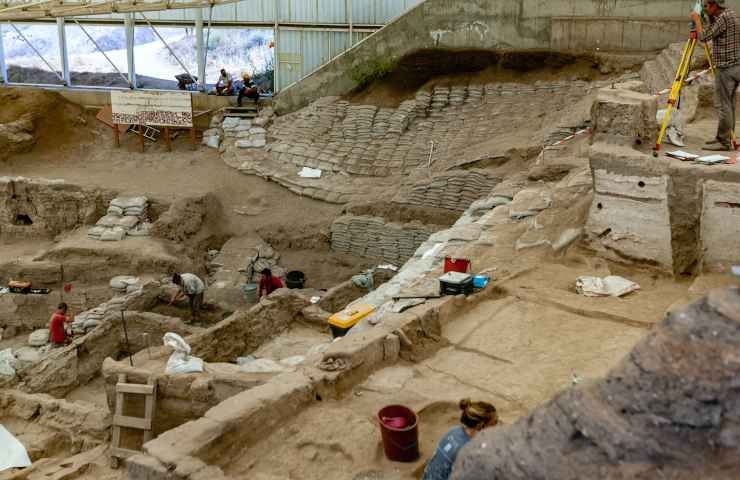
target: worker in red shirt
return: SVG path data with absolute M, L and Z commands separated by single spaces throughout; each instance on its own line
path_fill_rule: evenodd
M 261 273 L 261 278 L 259 284 L 259 292 L 258 292 L 260 299 L 264 293 L 268 297 L 273 291 L 284 287 L 283 283 L 279 277 L 273 276 L 271 270 L 268 268 L 264 268 Z
M 68 305 L 62 301 L 58 306 L 57 310 L 51 316 L 49 327 L 50 332 L 49 339 L 50 343 L 54 346 L 64 346 L 66 338 L 65 324 L 72 321 L 71 317 L 67 316 Z

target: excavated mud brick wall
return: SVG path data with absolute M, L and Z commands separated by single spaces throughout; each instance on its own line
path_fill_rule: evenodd
M 45 444 L 57 451 L 69 448 L 75 451 L 85 451 L 109 441 L 110 433 L 111 417 L 107 409 L 85 402 L 71 402 L 41 394 L 31 394 L 4 388 L 0 393 L 0 424 L 5 420 L 20 420 L 29 424 L 29 438 L 21 437 L 31 457 L 47 457 L 50 452 L 44 451 Z M 51 438 L 44 439 L 45 435 L 39 436 L 39 429 L 47 432 Z
M 463 157 L 467 147 L 519 129 L 511 121 L 511 117 L 526 108 L 532 118 L 539 111 L 546 113 L 560 110 L 575 103 L 589 93 L 589 82 L 565 82 L 539 83 L 535 85 L 509 84 L 505 83 L 446 87 L 438 86 L 431 91 L 419 91 L 413 99 L 402 102 L 398 108 L 381 108 L 371 105 L 354 105 L 334 97 L 326 97 L 295 113 L 276 118 L 268 133 L 275 141 L 269 148 L 272 156 L 282 164 L 318 168 L 328 172 L 341 172 L 357 175 L 385 177 L 406 173 L 417 167 L 433 164 L 440 159 Z
M 723 270 L 740 261 L 740 243 L 735 240 L 740 231 L 740 171 L 732 165 L 705 166 L 677 161 L 664 156 L 653 158 L 651 148 L 657 134 L 655 122 L 656 101 L 654 97 L 618 88 L 601 91 L 592 111 L 594 128 L 590 159 L 594 182 L 594 197 L 586 227 L 588 243 L 603 255 L 614 260 L 652 264 L 674 274 L 691 273 L 697 270 Z
M 19 388 L 30 393 L 46 393 L 56 396 L 62 397 L 79 386 L 85 384 L 97 375 L 104 360 L 109 357 L 115 357 L 125 349 L 124 337 L 120 314 L 121 310 L 146 310 L 154 304 L 160 292 L 158 286 L 153 285 L 140 291 L 117 297 L 97 307 L 105 312 L 101 323 L 88 333 L 81 337 L 75 338 L 70 345 L 52 350 L 38 362 L 18 371 Z M 140 342 L 135 332 L 143 333 L 148 332 L 153 337 L 167 328 L 180 329 L 175 325 L 168 325 L 157 320 L 163 318 L 157 315 L 127 312 L 126 315 L 132 315 L 132 320 L 130 333 L 135 345 Z
M 381 217 L 344 215 L 338 218 L 331 224 L 331 245 L 333 251 L 378 259 L 395 264 L 402 264 L 411 257 L 419 246 L 433 233 L 445 227 L 439 226 L 425 225 L 417 222 L 409 223 L 402 223 L 388 222 Z
M 113 194 L 94 189 L 89 189 L 67 184 L 59 180 L 30 179 L 21 177 L 0 177 L 0 237 L 13 238 L 45 238 L 52 237 L 64 231 L 72 229 L 84 224 L 92 224 L 102 215 Z

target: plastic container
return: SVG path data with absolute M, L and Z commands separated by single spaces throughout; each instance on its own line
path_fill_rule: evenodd
M 246 284 L 242 284 L 241 287 L 244 294 L 244 298 L 247 304 L 251 304 L 256 302 L 258 293 L 257 288 L 258 290 L 258 284 L 254 283 L 248 283 Z
M 453 272 L 467 273 L 471 266 L 471 262 L 469 259 L 459 258 L 454 258 L 446 255 L 444 262 L 444 273 Z
M 489 281 L 489 277 L 485 275 L 475 275 L 473 278 L 473 284 L 474 288 L 476 288 L 480 289 L 485 288 Z
M 334 338 L 343 336 L 355 325 L 362 319 L 369 315 L 375 310 L 373 306 L 365 304 L 360 304 L 353 307 L 344 309 L 340 312 L 336 313 L 329 318 L 329 324 Z
M 473 282 L 473 276 L 465 273 L 455 272 L 448 272 L 438 278 L 440 286 L 440 295 L 457 295 L 462 294 L 467 295 L 473 293 L 474 289 Z
M 292 289 L 300 289 L 304 288 L 305 280 L 305 276 L 303 272 L 299 271 L 289 271 L 286 276 L 286 284 L 287 288 Z
M 385 454 L 389 460 L 401 462 L 413 462 L 419 458 L 418 428 L 418 419 L 416 413 L 407 407 L 400 405 L 390 405 L 381 409 L 378 413 L 378 421 L 381 431 L 382 441 Z

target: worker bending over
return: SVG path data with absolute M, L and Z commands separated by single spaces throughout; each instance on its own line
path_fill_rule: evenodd
M 173 294 L 169 304 L 171 305 L 176 301 L 182 300 L 187 296 L 189 303 L 191 314 L 191 323 L 200 323 L 200 310 L 202 306 L 205 288 L 204 282 L 197 276 L 191 273 L 173 273 L 172 282 L 180 288 Z
M 58 306 L 56 311 L 51 315 L 49 326 L 49 341 L 53 347 L 58 347 L 62 346 L 66 343 L 67 336 L 65 324 L 70 323 L 72 321 L 71 317 L 67 315 L 68 306 L 65 302 L 61 302 Z
M 712 41 L 712 62 L 715 68 L 715 88 L 719 105 L 719 120 L 716 137 L 705 144 L 704 149 L 712 151 L 728 151 L 732 149 L 732 136 L 735 129 L 735 110 L 736 90 L 740 82 L 740 26 L 736 13 L 726 7 L 726 0 L 705 0 L 704 9 L 710 20 L 710 24 L 705 30 L 702 24 L 700 15 L 694 11 L 690 12 L 690 17 L 695 24 L 699 40 L 705 42 Z
M 261 298 L 264 292 L 264 296 L 269 296 L 273 291 L 284 287 L 283 283 L 279 277 L 273 276 L 271 270 L 268 268 L 264 268 L 261 273 L 258 296 Z

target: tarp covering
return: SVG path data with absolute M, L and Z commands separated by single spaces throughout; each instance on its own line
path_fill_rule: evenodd
M 24 446 L 9 432 L 0 424 L 0 447 L 0 472 L 12 468 L 20 468 L 30 466 L 31 462 Z

